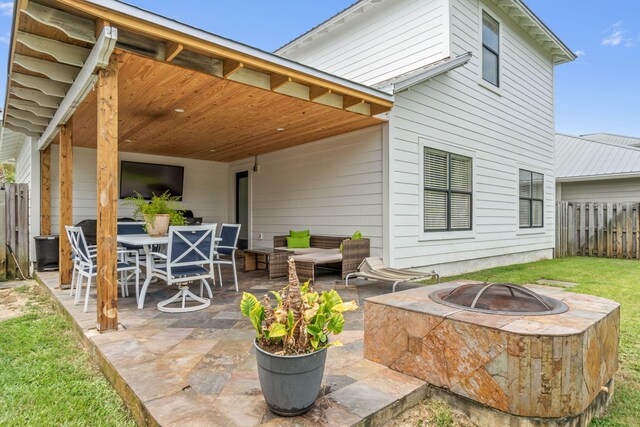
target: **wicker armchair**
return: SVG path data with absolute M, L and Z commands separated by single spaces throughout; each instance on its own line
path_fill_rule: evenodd
M 365 238 L 357 240 L 352 240 L 348 237 L 332 236 L 322 236 L 312 235 L 310 239 L 310 245 L 312 248 L 325 249 L 336 249 L 343 245 L 342 256 L 342 262 L 325 264 L 308 261 L 296 261 L 296 268 L 299 279 L 302 280 L 315 279 L 318 265 L 325 265 L 329 267 L 334 267 L 341 271 L 342 279 L 345 279 L 349 273 L 356 272 L 359 264 L 366 258 L 370 256 L 370 240 Z M 287 236 L 274 236 L 274 248 L 287 246 Z

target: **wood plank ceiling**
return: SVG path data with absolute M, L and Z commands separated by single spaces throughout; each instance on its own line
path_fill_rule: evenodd
M 117 56 L 121 68 L 119 75 L 119 148 L 124 151 L 222 161 L 232 161 L 298 145 L 379 124 L 384 121 L 374 116 L 389 111 L 393 103 L 383 96 L 377 96 L 368 89 L 362 91 L 293 70 L 289 71 L 281 65 L 216 45 L 146 21 L 136 22 L 137 17 L 106 10 L 73 0 L 42 0 L 38 2 L 17 0 L 18 9 L 11 54 L 9 89 L 5 106 L 5 125 L 13 130 L 37 138 L 42 134 L 73 82 L 96 40 L 95 35 L 104 24 L 118 28 Z M 96 96 L 92 92 L 73 115 L 74 144 L 85 147 L 96 147 Z
M 150 59 L 119 50 L 119 151 L 133 152 L 228 162 L 306 143 L 383 123 L 379 119 L 304 100 Z M 96 147 L 95 97 L 92 93 L 74 115 L 74 144 L 85 147 Z

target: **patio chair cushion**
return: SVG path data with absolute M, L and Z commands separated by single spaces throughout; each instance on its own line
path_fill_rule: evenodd
M 340 262 L 342 261 L 342 255 L 338 248 L 332 249 L 318 249 L 316 248 L 314 252 L 312 252 L 300 255 L 295 255 L 291 257 L 296 261 L 307 262 L 312 262 L 316 264 L 324 264 Z
M 172 270 L 172 276 L 177 277 L 177 276 L 198 275 L 204 275 L 211 274 L 210 269 L 203 266 L 194 265 L 189 266 L 177 267 L 172 267 L 171 272 Z M 166 265 L 159 265 L 161 266 L 156 266 L 156 270 L 166 271 Z
M 283 247 L 277 247 L 274 249 L 281 250 L 292 252 L 293 252 L 294 255 L 301 255 L 303 254 L 310 253 L 318 251 L 318 248 L 311 247 L 309 248 L 289 248 L 285 246 L 281 246 Z

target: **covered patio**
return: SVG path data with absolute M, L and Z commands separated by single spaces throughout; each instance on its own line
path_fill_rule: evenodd
M 97 218 L 97 331 L 117 330 L 119 324 L 126 326 L 118 299 L 116 269 L 116 223 L 123 210 L 118 201 L 119 160 L 125 157 L 151 161 L 163 157 L 188 162 L 186 189 L 198 187 L 199 194 L 184 197 L 185 208 L 202 207 L 204 195 L 214 183 L 224 190 L 205 196 L 214 199 L 206 207 L 211 222 L 232 222 L 233 208 L 215 210 L 214 204 L 229 205 L 229 174 L 243 163 L 257 164 L 257 157 L 385 124 L 384 114 L 393 107 L 392 95 L 348 81 L 116 1 L 42 0 L 38 2 L 21 0 L 15 2 L 11 48 L 8 95 L 5 104 L 4 126 L 29 136 L 38 173 L 33 175 L 32 205 L 39 214 L 32 217 L 32 234 L 60 234 L 60 288 L 65 288 L 71 280 L 70 247 L 63 228 L 85 218 Z M 148 315 L 146 309 L 128 319 L 141 319 Z M 95 313 L 82 321 L 96 323 Z

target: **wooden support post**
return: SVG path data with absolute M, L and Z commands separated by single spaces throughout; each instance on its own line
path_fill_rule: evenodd
M 49 145 L 46 149 L 40 152 L 40 171 L 41 175 L 40 182 L 40 209 L 41 213 L 40 224 L 40 231 L 41 235 L 51 235 L 51 195 L 50 176 L 51 154 L 51 146 Z
M 70 284 L 72 276 L 72 269 L 71 250 L 70 243 L 67 237 L 65 226 L 69 225 L 73 225 L 72 191 L 73 136 L 71 120 L 66 125 L 60 129 L 59 136 L 59 190 L 60 194 L 59 209 L 59 264 L 60 286 L 65 287 Z
M 117 55 L 113 54 L 106 68 L 100 70 L 97 85 L 97 231 L 96 239 L 97 247 L 97 315 L 99 331 L 117 330 L 118 326 L 117 284 L 117 210 L 118 156 L 118 62 Z

